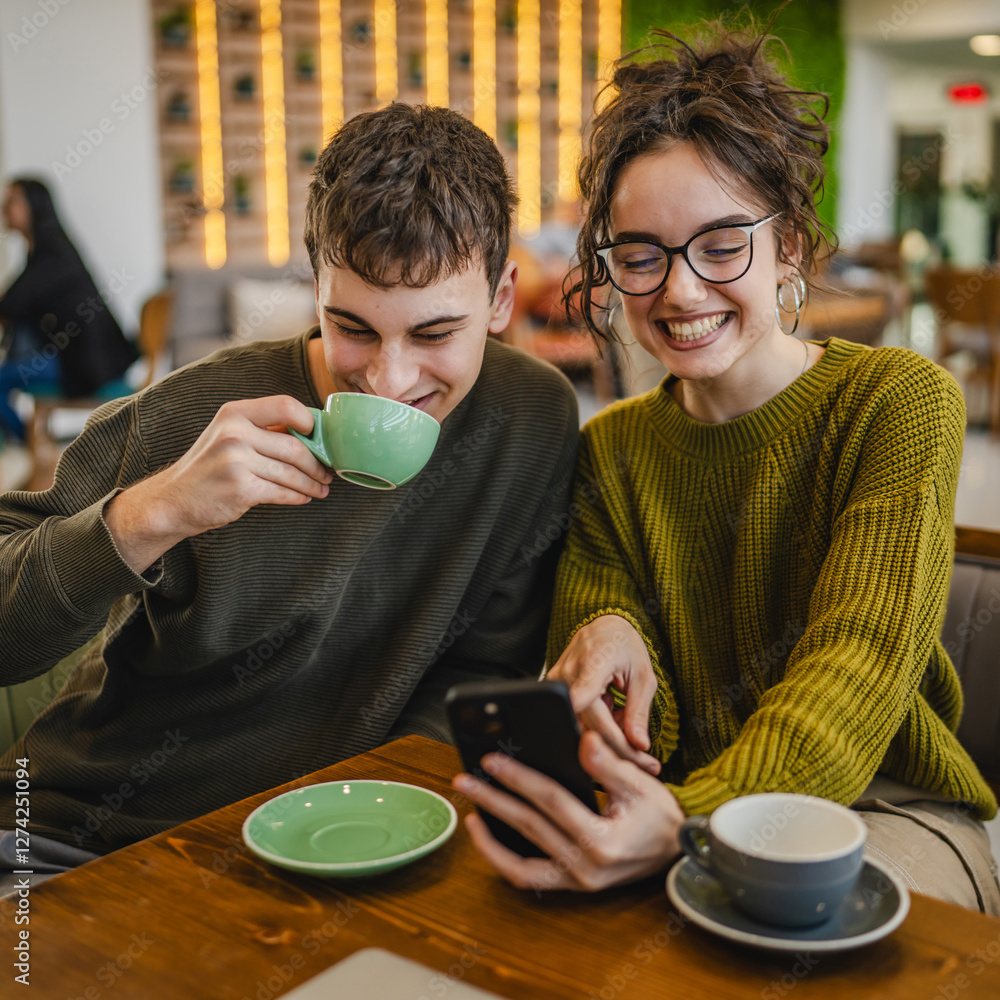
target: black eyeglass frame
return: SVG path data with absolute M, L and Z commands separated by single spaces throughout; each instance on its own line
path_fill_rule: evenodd
M 740 279 L 747 273 L 752 265 L 753 255 L 753 233 L 767 223 L 779 217 L 781 212 L 747 225 L 733 225 L 714 227 L 696 233 L 682 246 L 670 247 L 653 240 L 622 240 L 604 244 L 595 248 L 595 252 L 600 258 L 606 279 L 622 294 L 633 296 L 650 295 L 660 290 L 665 283 L 671 270 L 673 257 L 680 254 L 697 277 L 711 284 L 726 284 Z M 688 248 L 696 240 L 708 233 L 718 230 L 735 230 L 746 232 L 749 239 L 750 253 L 746 268 L 736 277 L 720 281 L 708 278 L 701 274 L 688 257 Z M 663 276 L 657 285 L 648 291 L 638 292 L 629 292 L 619 286 L 613 277 L 605 255 L 616 247 L 635 244 L 652 246 L 661 250 L 666 256 L 667 265 Z M 604 284 L 603 280 L 597 284 Z

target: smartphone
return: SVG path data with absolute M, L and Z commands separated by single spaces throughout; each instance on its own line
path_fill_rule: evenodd
M 497 679 L 456 685 L 447 692 L 445 705 L 454 738 L 466 771 L 498 787 L 504 787 L 483 770 L 480 759 L 489 752 L 505 753 L 524 764 L 547 775 L 562 784 L 595 813 L 599 811 L 592 780 L 580 764 L 578 753 L 580 732 L 570 699 L 568 687 L 561 681 L 514 680 Z M 486 811 L 477 809 L 495 838 L 513 851 L 527 857 L 546 857 L 545 853 L 521 834 Z

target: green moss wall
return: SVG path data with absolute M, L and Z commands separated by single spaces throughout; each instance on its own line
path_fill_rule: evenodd
M 841 33 L 839 0 L 793 0 L 778 17 L 771 31 L 787 44 L 791 60 L 784 68 L 790 81 L 801 89 L 822 91 L 830 95 L 831 107 L 827 120 L 831 128 L 831 148 L 827 155 L 827 178 L 820 213 L 825 222 L 832 226 L 836 219 L 836 164 L 838 114 L 842 106 L 844 79 L 844 47 Z M 650 27 L 664 27 L 682 34 L 681 29 L 705 19 L 720 17 L 739 20 L 749 7 L 760 26 L 765 25 L 778 4 L 757 2 L 738 4 L 724 0 L 625 0 L 623 12 L 623 47 L 625 51 L 644 45 Z

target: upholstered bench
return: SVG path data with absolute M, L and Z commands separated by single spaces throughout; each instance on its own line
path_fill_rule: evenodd
M 1000 797 L 1000 533 L 958 528 L 957 550 L 942 638 L 961 678 L 964 696 L 964 711 L 958 734 L 960 739 Z

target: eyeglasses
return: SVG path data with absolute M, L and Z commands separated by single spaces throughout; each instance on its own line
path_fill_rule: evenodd
M 609 278 L 614 287 L 625 295 L 646 295 L 658 290 L 666 281 L 674 254 L 682 255 L 694 273 L 703 280 L 717 284 L 729 283 L 742 277 L 750 268 L 753 256 L 753 234 L 757 229 L 776 218 L 777 214 L 748 225 L 720 227 L 696 234 L 682 246 L 670 247 L 653 241 L 645 242 L 624 241 L 607 244 L 596 249 L 604 264 Z

